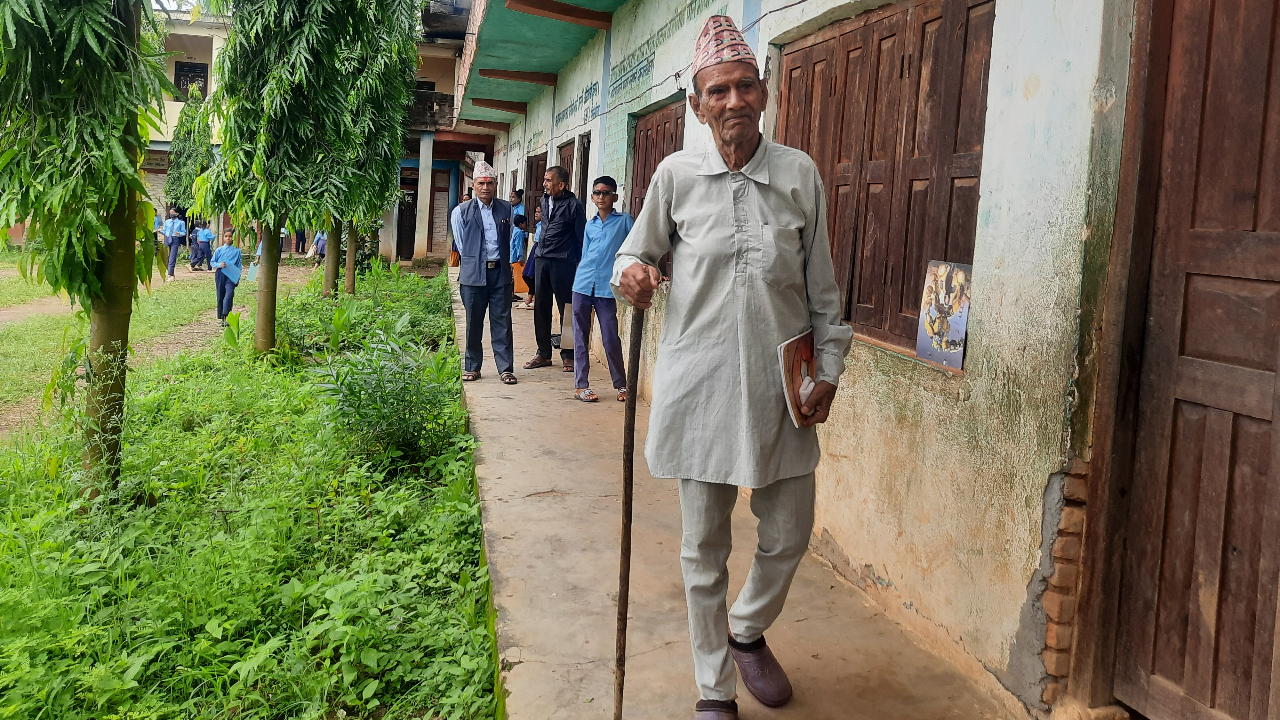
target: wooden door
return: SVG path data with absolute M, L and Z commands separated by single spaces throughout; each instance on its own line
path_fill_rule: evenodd
M 1145 345 L 1142 365 L 1132 501 L 1121 605 L 1115 696 L 1152 720 L 1261 720 L 1280 716 L 1280 682 L 1276 678 L 1277 579 L 1280 569 L 1280 485 L 1269 471 L 1280 466 L 1271 426 L 1280 413 L 1277 370 L 1280 365 L 1280 68 L 1277 59 L 1277 0 L 1157 0 L 1153 46 L 1168 48 L 1163 132 Z
M 527 157 L 526 183 L 527 183 L 525 200 L 527 215 L 529 219 L 531 232 L 535 229 L 533 224 L 534 210 L 540 206 L 540 200 L 544 193 L 543 182 L 547 167 L 547 155 L 544 153 Z
M 568 174 L 570 179 L 568 182 L 571 190 L 572 184 L 572 177 L 574 166 L 574 142 L 568 142 L 558 147 L 558 162 L 559 166 L 565 169 Z
M 577 193 L 580 200 L 590 209 L 591 178 L 589 177 L 590 169 L 590 157 L 591 135 L 587 133 L 580 136 L 578 141 L 579 147 L 578 153 L 577 184 Z
M 673 153 L 683 149 L 684 128 L 686 101 L 683 99 L 638 119 L 635 132 L 630 198 L 627 210 L 633 217 L 637 217 L 642 209 L 646 191 L 656 169 L 661 160 Z

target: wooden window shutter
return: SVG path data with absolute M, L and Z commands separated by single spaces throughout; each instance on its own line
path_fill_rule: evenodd
M 931 260 L 972 263 L 977 218 L 978 188 L 985 125 L 986 97 L 995 0 L 925 0 L 912 12 L 906 66 L 909 71 L 904 108 L 904 129 L 893 209 L 893 227 L 890 244 L 894 251 L 888 263 L 888 299 L 891 310 L 886 330 L 910 343 L 917 333 L 921 290 L 925 272 Z

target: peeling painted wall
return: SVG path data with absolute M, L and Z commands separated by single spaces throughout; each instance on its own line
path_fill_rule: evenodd
M 1040 708 L 1044 621 L 1039 602 L 1054 525 L 1048 516 L 1060 511 L 1061 492 L 1045 494 L 1051 479 L 1065 464 L 1077 340 L 1095 122 L 1093 99 L 1100 72 L 1103 0 L 998 0 L 992 51 L 985 150 L 974 265 L 968 353 L 963 376 L 953 376 L 899 354 L 855 341 L 831 419 L 821 431 L 825 457 L 819 468 L 817 543 L 836 546 L 874 595 L 936 643 L 972 657 L 1031 709 Z M 821 18 L 823 5 L 810 0 L 804 13 Z

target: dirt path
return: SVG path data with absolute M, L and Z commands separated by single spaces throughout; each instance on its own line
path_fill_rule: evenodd
M 175 355 L 180 352 L 189 352 L 205 348 L 218 341 L 223 333 L 213 310 L 208 310 L 192 323 L 176 327 L 159 336 L 136 343 L 131 361 L 136 365 Z M 28 424 L 39 421 L 42 397 L 37 396 L 6 404 L 0 403 L 0 437 Z M 281 266 L 279 277 L 280 286 L 297 286 L 307 283 L 312 268 Z M 57 296 L 10 308 L 0 310 L 0 324 L 37 314 L 39 310 L 30 310 L 20 317 L 9 318 L 7 312 L 27 308 L 50 300 L 56 303 L 62 302 Z M 185 275 L 178 275 L 178 280 L 192 280 L 211 277 L 209 273 L 196 273 L 186 270 Z M 249 309 L 243 302 L 253 302 L 254 295 L 249 295 L 234 306 L 233 311 L 243 314 Z M 72 308 L 67 306 L 65 312 L 71 312 Z M 61 312 L 55 309 L 48 312 Z

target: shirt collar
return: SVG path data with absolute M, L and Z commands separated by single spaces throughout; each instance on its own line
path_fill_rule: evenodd
M 753 181 L 763 184 L 769 184 L 768 161 L 768 147 L 771 143 L 762 136 L 756 152 L 750 161 L 740 171 Z M 703 176 L 713 176 L 730 172 L 729 168 L 713 142 L 704 151 L 703 162 L 697 175 Z

